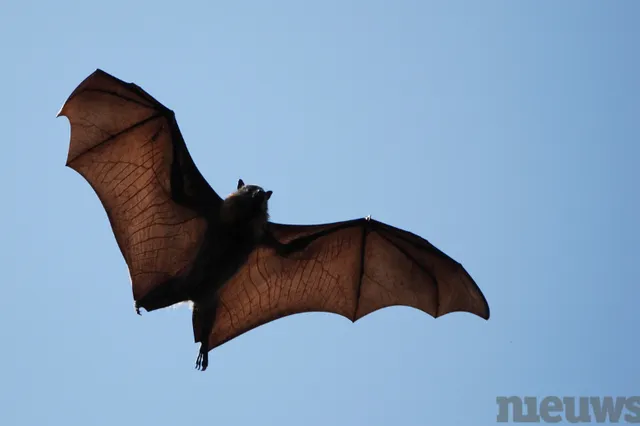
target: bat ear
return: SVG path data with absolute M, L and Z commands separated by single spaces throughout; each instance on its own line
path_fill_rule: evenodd
M 273 191 L 269 190 L 270 191 L 266 191 L 265 196 L 265 200 L 269 200 L 271 196 L 273 193 Z
M 237 188 L 238 190 L 245 186 L 245 185 L 242 179 L 239 179 L 238 181 Z

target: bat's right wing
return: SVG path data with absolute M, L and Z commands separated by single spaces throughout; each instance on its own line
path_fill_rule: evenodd
M 485 319 L 489 318 L 489 307 L 483 294 L 471 277 L 461 265 L 424 239 L 410 232 L 368 218 L 321 225 L 287 225 L 271 224 L 271 231 L 277 239 L 284 243 L 294 242 L 294 252 L 283 258 L 272 249 L 262 248 L 255 250 L 246 265 L 221 291 L 216 321 L 209 343 L 210 349 L 261 325 L 292 314 L 315 311 L 339 314 L 354 322 L 368 314 L 385 307 L 399 305 L 414 307 L 436 318 L 455 311 L 469 312 Z
M 67 165 L 85 178 L 97 194 L 105 209 L 121 252 L 129 268 L 134 298 L 138 303 L 153 291 L 183 275 L 193 262 L 207 226 L 202 214 L 203 209 L 216 209 L 222 201 L 200 173 L 190 156 L 177 124 L 174 113 L 135 84 L 124 82 L 100 70 L 96 70 L 76 88 L 65 103 L 58 115 L 66 116 L 70 120 L 71 132 Z M 176 193 L 186 202 L 176 203 Z

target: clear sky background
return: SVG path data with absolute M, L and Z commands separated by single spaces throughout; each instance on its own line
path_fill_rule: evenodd
M 495 423 L 499 395 L 630 395 L 638 393 L 639 214 L 640 106 L 640 1 L 318 1 L 170 2 L 2 1 L 0 16 L 3 145 L 1 230 L 3 275 L 0 320 L 0 425 L 38 425 L 489 425 Z M 223 195 L 233 191 L 238 178 L 272 189 L 272 219 L 301 224 L 369 216 L 418 233 L 462 263 L 484 291 L 493 312 L 489 322 L 462 312 L 437 319 L 404 306 L 379 311 L 354 324 L 336 315 L 316 313 L 291 316 L 249 332 L 211 352 L 207 372 L 193 370 L 197 351 L 187 306 L 135 316 L 128 274 L 102 207 L 88 184 L 65 164 L 69 140 L 69 121 L 54 117 L 71 91 L 97 67 L 140 85 L 175 112 L 194 160 L 214 188 Z

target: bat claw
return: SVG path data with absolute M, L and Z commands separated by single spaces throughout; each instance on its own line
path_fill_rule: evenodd
M 208 363 L 208 354 L 205 352 L 200 351 L 200 352 L 196 361 L 196 369 L 201 371 L 205 371 L 207 369 Z

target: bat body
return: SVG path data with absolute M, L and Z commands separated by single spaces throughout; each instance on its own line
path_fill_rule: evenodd
M 205 371 L 210 350 L 258 326 L 292 314 L 315 311 L 336 313 L 354 321 L 376 310 L 393 305 L 410 306 L 436 317 L 455 311 L 464 311 L 489 319 L 489 307 L 484 296 L 472 278 L 460 264 L 419 236 L 369 218 L 314 225 L 286 225 L 269 221 L 268 205 L 272 192 L 239 180 L 236 191 L 223 199 L 212 189 L 198 170 L 187 149 L 173 112 L 135 84 L 125 82 L 97 69 L 72 92 L 59 113 L 70 120 L 71 133 L 67 165 L 82 175 L 94 189 L 106 211 L 118 245 L 129 269 L 136 311 L 151 311 L 192 300 L 194 340 L 201 344 L 196 367 Z

